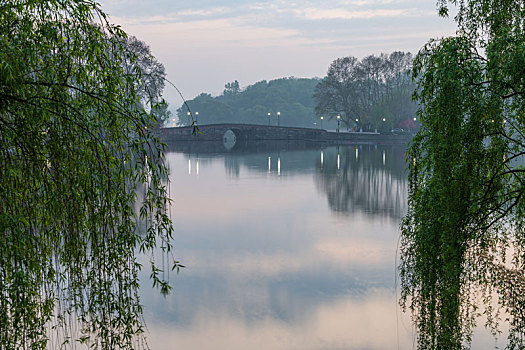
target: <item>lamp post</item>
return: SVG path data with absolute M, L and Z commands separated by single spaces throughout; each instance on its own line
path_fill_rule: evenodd
M 324 117 L 322 116 L 320 117 L 321 123 L 321 129 L 323 129 L 323 121 Z
M 340 131 L 340 117 L 341 119 L 340 115 L 337 115 L 337 133 L 341 132 Z
M 174 117 L 172 120 L 172 127 L 176 127 L 175 126 L 176 119 Z
M 198 118 L 199 112 L 195 112 L 195 122 L 197 126 L 198 124 Z
M 191 125 L 190 119 L 191 121 L 190 117 L 191 119 L 191 114 L 188 110 L 187 114 L 188 120 L 188 125 Z
M 268 117 L 268 126 L 270 126 L 270 119 L 271 113 L 269 112 L 267 113 Z
M 359 119 L 357 118 L 355 119 L 356 125 L 356 133 L 357 131 Z
M 278 128 L 280 125 L 280 113 L 278 110 L 277 114 L 278 120 Z

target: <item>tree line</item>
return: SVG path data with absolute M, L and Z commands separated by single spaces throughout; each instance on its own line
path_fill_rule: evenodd
M 331 64 L 326 75 L 315 88 L 314 97 L 317 102 L 315 110 L 317 115 L 330 119 L 340 117 L 341 122 L 348 128 L 389 130 L 395 127 L 410 129 L 416 128 L 413 122 L 417 108 L 416 104 L 412 101 L 415 85 L 410 74 L 413 58 L 412 53 L 396 51 L 390 54 L 370 55 L 360 60 L 352 56 L 335 59 Z
M 313 91 L 319 79 L 310 79 L 289 77 L 268 81 L 264 80 L 241 89 L 238 81 L 227 83 L 223 92 L 220 96 L 214 97 L 204 92 L 192 100 L 187 101 L 187 105 L 180 107 L 176 112 L 178 119 L 178 125 L 190 125 L 193 120 L 188 114 L 188 106 L 200 124 L 237 123 L 290 126 L 313 127 L 316 121 L 314 115 L 315 102 L 312 98 Z M 277 112 L 281 113 L 278 121 Z
M 270 81 L 261 81 L 242 89 L 237 80 L 226 84 L 223 93 L 215 97 L 204 92 L 177 110 L 178 126 L 189 125 L 193 122 L 193 116 L 189 113 L 187 106 L 195 113 L 199 124 L 236 123 L 305 127 L 314 127 L 333 128 L 337 126 L 336 116 L 340 116 L 341 126 L 345 128 L 390 130 L 395 127 L 414 130 L 415 124 L 413 120 L 417 108 L 411 97 L 415 88 L 410 73 L 413 57 L 410 53 L 394 52 L 390 54 L 371 55 L 359 60 L 352 56 L 336 59 L 330 66 L 326 77 L 322 79 L 290 78 L 283 78 Z

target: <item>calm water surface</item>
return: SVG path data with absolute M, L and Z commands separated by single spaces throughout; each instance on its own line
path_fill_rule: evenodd
M 167 155 L 171 171 L 170 194 L 174 201 L 171 215 L 174 220 L 176 255 L 186 267 L 177 275 L 171 275 L 174 292 L 165 299 L 146 282 L 141 293 L 145 309 L 149 343 L 152 350 L 185 349 L 411 349 L 413 333 L 409 316 L 401 314 L 397 306 L 395 282 L 396 248 L 399 235 L 399 222 L 407 207 L 407 188 L 403 147 L 358 145 L 308 149 L 302 146 L 279 145 L 227 151 L 213 145 L 209 148 L 184 146 L 172 148 Z

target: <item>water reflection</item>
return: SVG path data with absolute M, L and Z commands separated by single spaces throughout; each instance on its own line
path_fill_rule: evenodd
M 407 207 L 407 184 L 404 171 L 404 154 L 402 149 L 391 147 L 381 147 L 370 145 L 356 145 L 345 147 L 338 147 L 327 150 L 324 162 L 319 165 L 314 178 L 319 189 L 326 194 L 331 209 L 336 212 L 347 214 L 359 211 L 373 215 L 386 215 L 399 220 L 404 214 Z
M 404 175 L 404 154 L 400 147 L 348 146 L 316 148 L 292 146 L 288 148 L 281 145 L 256 150 L 221 153 L 214 150 L 207 152 L 203 149 L 168 153 L 167 158 L 172 172 L 170 192 L 174 201 L 176 255 L 187 267 L 174 280 L 175 291 L 166 301 L 147 286 L 142 292 L 150 334 L 150 345 L 153 350 L 171 349 L 177 347 L 199 349 L 393 349 L 409 347 L 411 334 L 396 315 L 397 299 L 394 292 L 394 277 L 398 219 L 406 208 L 406 181 Z M 199 177 L 195 175 L 197 158 L 200 163 Z M 186 171 L 191 162 L 193 171 Z M 409 325 L 410 321 L 405 317 L 404 324 Z

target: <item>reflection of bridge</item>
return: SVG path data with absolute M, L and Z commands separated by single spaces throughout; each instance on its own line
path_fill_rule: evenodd
M 197 136 L 193 136 L 193 127 L 187 127 L 165 128 L 161 129 L 161 138 L 165 141 L 169 142 L 184 141 L 203 141 L 240 142 L 270 140 L 300 140 L 315 141 L 331 143 L 362 143 L 385 144 L 403 144 L 407 142 L 412 138 L 412 134 L 350 132 L 332 132 L 320 129 L 291 127 L 285 127 L 258 125 L 237 124 L 214 124 L 199 126 L 199 130 L 203 133 Z

